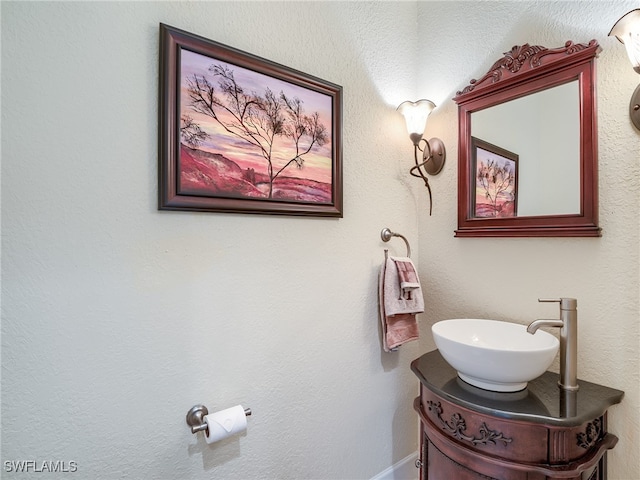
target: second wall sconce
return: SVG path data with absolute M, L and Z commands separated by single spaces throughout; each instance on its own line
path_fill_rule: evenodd
M 404 116 L 410 138 L 414 145 L 414 151 L 415 165 L 410 170 L 411 175 L 418 178 L 422 178 L 428 190 L 430 206 L 429 214 L 432 215 L 432 192 L 426 174 L 436 175 L 442 170 L 446 157 L 446 151 L 443 142 L 437 138 L 433 138 L 428 141 L 423 138 L 423 134 L 425 129 L 428 116 L 435 107 L 435 104 L 429 100 L 422 99 L 415 102 L 409 101 L 405 101 L 398 106 L 397 110 Z M 419 162 L 418 151 L 422 152 L 422 162 Z M 420 142 L 424 142 L 424 149 L 420 147 Z
M 640 9 L 635 9 L 622 16 L 615 24 L 609 33 L 609 36 L 615 36 L 620 42 L 624 44 L 630 61 L 634 70 L 640 74 Z M 629 108 L 629 112 L 631 120 L 636 128 L 640 130 L 640 85 L 638 85 L 632 96 Z

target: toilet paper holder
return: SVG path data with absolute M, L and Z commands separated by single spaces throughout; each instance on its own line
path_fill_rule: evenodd
M 209 428 L 204 420 L 204 416 L 209 414 L 207 407 L 203 405 L 196 405 L 187 412 L 186 418 L 186 422 L 191 428 L 192 433 L 194 434 L 200 431 L 205 431 Z M 247 417 L 253 414 L 250 408 L 245 408 L 244 412 Z

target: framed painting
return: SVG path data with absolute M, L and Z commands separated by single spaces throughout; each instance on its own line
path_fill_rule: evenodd
M 517 216 L 517 201 L 518 155 L 514 153 L 475 137 L 471 137 L 472 159 L 475 176 L 472 198 L 473 204 L 472 210 L 474 218 L 501 218 Z
M 342 217 L 342 87 L 281 65 L 172 27 L 160 23 L 159 142 L 159 210 L 175 210 Z

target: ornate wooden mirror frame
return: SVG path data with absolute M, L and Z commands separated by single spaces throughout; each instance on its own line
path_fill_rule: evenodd
M 458 228 L 455 232 L 455 237 L 517 237 L 550 236 L 558 237 L 599 236 L 598 215 L 597 139 L 595 59 L 602 48 L 593 40 L 587 44 L 575 44 L 569 40 L 564 47 L 554 49 L 526 44 L 514 47 L 492 66 L 488 73 L 478 80 L 471 80 L 469 85 L 457 94 L 453 100 L 458 104 L 459 135 L 458 208 Z M 579 103 L 580 193 L 580 214 L 517 216 L 498 218 L 474 217 L 476 172 L 472 152 L 471 113 L 570 82 L 578 80 Z

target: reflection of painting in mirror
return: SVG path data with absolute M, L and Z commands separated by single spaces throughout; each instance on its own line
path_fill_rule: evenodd
M 514 217 L 517 213 L 517 189 L 518 155 L 479 139 L 472 136 L 472 151 L 475 175 L 474 196 L 474 205 L 473 209 L 474 217 L 481 218 L 491 218 Z

